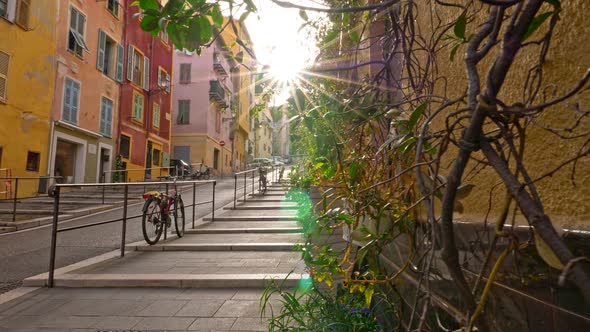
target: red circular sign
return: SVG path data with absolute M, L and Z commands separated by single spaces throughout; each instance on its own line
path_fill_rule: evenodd
M 220 146 L 224 147 L 222 146 L 225 146 L 225 142 L 223 141 L 224 140 L 220 141 L 219 145 L 220 143 Z

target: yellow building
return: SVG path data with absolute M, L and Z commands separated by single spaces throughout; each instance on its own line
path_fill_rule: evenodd
M 233 166 L 235 170 L 242 170 L 246 168 L 247 162 L 248 148 L 250 144 L 249 138 L 251 123 L 250 110 L 254 104 L 255 86 L 255 77 L 256 65 L 254 59 L 250 54 L 252 50 L 250 37 L 244 24 L 237 21 L 233 22 L 237 28 L 237 34 L 229 25 L 222 33 L 222 37 L 228 45 L 234 45 L 231 49 L 232 54 L 241 64 L 235 67 L 232 72 L 234 87 L 233 113 L 238 121 L 234 124 L 233 133 L 234 154 L 232 159 L 236 162 Z M 248 47 L 247 49 L 235 42 L 238 37 L 242 43 Z
M 47 174 L 47 150 L 50 127 L 50 116 L 53 98 L 55 67 L 57 1 L 6 0 L 0 2 L 0 69 L 0 170 L 0 176 L 38 177 Z M 18 197 L 32 196 L 44 188 L 38 179 L 21 179 L 18 189 Z M 0 199 L 14 196 L 15 182 L 0 181 Z

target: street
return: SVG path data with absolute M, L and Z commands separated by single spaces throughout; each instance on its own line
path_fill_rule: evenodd
M 48 271 L 51 237 L 51 224 L 39 227 L 0 235 L 0 293 L 19 287 L 23 279 Z M 121 243 L 121 221 L 113 223 L 58 233 L 56 260 L 56 268 L 62 267 L 119 248 Z M 60 228 L 69 227 L 108 220 L 122 217 L 123 207 L 65 221 L 60 223 Z M 217 181 L 216 192 L 216 208 L 220 208 L 233 200 L 234 190 L 234 178 L 229 176 Z M 126 243 L 130 243 L 143 240 L 141 228 L 141 217 L 127 220 L 126 237 Z M 211 184 L 197 188 L 196 203 L 211 200 Z M 197 219 L 211 213 L 211 204 L 205 204 L 195 207 L 195 215 Z M 128 217 L 141 215 L 142 202 L 128 206 Z M 192 204 L 192 189 L 182 193 L 183 200 L 186 206 Z M 192 207 L 186 207 L 185 212 L 187 227 L 190 227 Z M 238 188 L 244 185 L 238 181 Z

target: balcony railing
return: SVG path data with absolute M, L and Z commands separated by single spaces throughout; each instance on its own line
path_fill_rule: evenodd
M 225 94 L 225 90 L 221 84 L 218 80 L 211 80 L 210 83 L 210 88 L 209 92 L 210 100 L 211 100 L 216 103 L 220 106 L 224 108 L 228 106 L 228 102 L 227 102 Z
M 228 75 L 226 68 L 223 65 L 220 54 L 216 53 L 215 53 L 213 57 L 213 68 L 215 72 L 219 75 L 223 77 L 227 77 Z

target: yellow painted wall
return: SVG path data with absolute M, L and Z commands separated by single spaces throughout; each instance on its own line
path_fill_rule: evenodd
M 562 1 L 562 10 L 543 69 L 545 85 L 554 84 L 559 94 L 563 94 L 573 88 L 590 67 L 590 33 L 588 33 L 587 13 L 590 9 L 590 2 L 583 0 Z M 571 183 L 572 165 L 564 167 L 560 172 L 537 183 L 537 187 L 546 212 L 558 227 L 590 229 L 590 157 L 585 157 L 577 163 L 575 177 L 576 187 Z M 562 140 L 544 130 L 531 126 L 527 133 L 524 162 L 533 180 L 556 167 L 562 162 L 574 156 L 582 147 L 587 138 L 568 140 Z M 492 199 L 488 201 L 490 190 L 501 181 L 492 168 L 468 178 L 467 182 L 474 183 L 475 187 L 470 196 L 461 201 L 466 208 L 464 215 L 458 214 L 455 219 L 470 221 L 483 221 L 488 208 L 488 202 L 491 201 L 491 214 L 489 221 L 494 222 L 502 203 L 505 190 L 501 184 L 493 192 Z M 436 86 L 438 92 L 448 89 L 448 99 L 454 99 L 464 93 L 467 82 L 464 61 L 464 46 L 457 54 L 453 63 L 448 60 L 450 46 L 439 53 L 437 64 L 437 74 L 447 78 Z M 499 96 L 503 102 L 510 105 L 522 100 L 523 85 L 529 70 L 538 57 L 538 48 L 534 47 L 534 52 L 524 50 L 518 54 Z M 560 105 L 545 111 L 536 121 L 552 127 L 563 127 L 574 123 L 573 110 Z M 450 9 L 440 10 L 440 5 L 431 7 L 444 22 L 452 22 L 461 14 L 460 10 Z M 418 24 L 426 36 L 430 22 L 430 9 L 423 6 L 418 12 L 423 14 L 419 16 Z M 583 111 L 590 107 L 590 94 L 586 93 L 580 96 L 570 99 L 570 105 L 578 104 Z M 590 119 L 585 117 L 576 132 L 581 133 L 590 131 Z M 529 39 L 539 39 L 547 31 L 548 21 Z M 490 61 L 480 63 L 480 72 L 483 80 Z M 466 35 L 473 33 L 478 22 L 468 22 Z M 456 150 L 447 151 L 448 162 L 456 156 Z M 549 4 L 545 3 L 540 13 L 553 10 Z M 445 167 L 442 172 L 448 171 L 450 163 L 443 163 Z M 467 171 L 476 165 L 470 162 Z M 485 17 L 485 12 L 478 15 Z
M 0 19 L 0 50 L 10 55 L 6 101 L 0 101 L 0 145 L 2 149 L 2 159 L 0 163 L 0 168 L 10 168 L 13 176 L 21 176 L 34 177 L 47 174 L 47 161 L 50 117 L 54 86 L 56 39 L 55 33 L 57 5 L 55 1 L 30 1 L 29 31 L 4 19 Z M 19 197 L 36 195 L 38 180 L 24 180 L 19 187 Z M 39 172 L 25 171 L 28 151 L 40 153 Z M 1 184 L 0 191 L 4 191 L 4 183 Z M 5 172 L 0 172 L 0 176 L 5 176 Z M 0 194 L 0 199 L 6 197 Z

